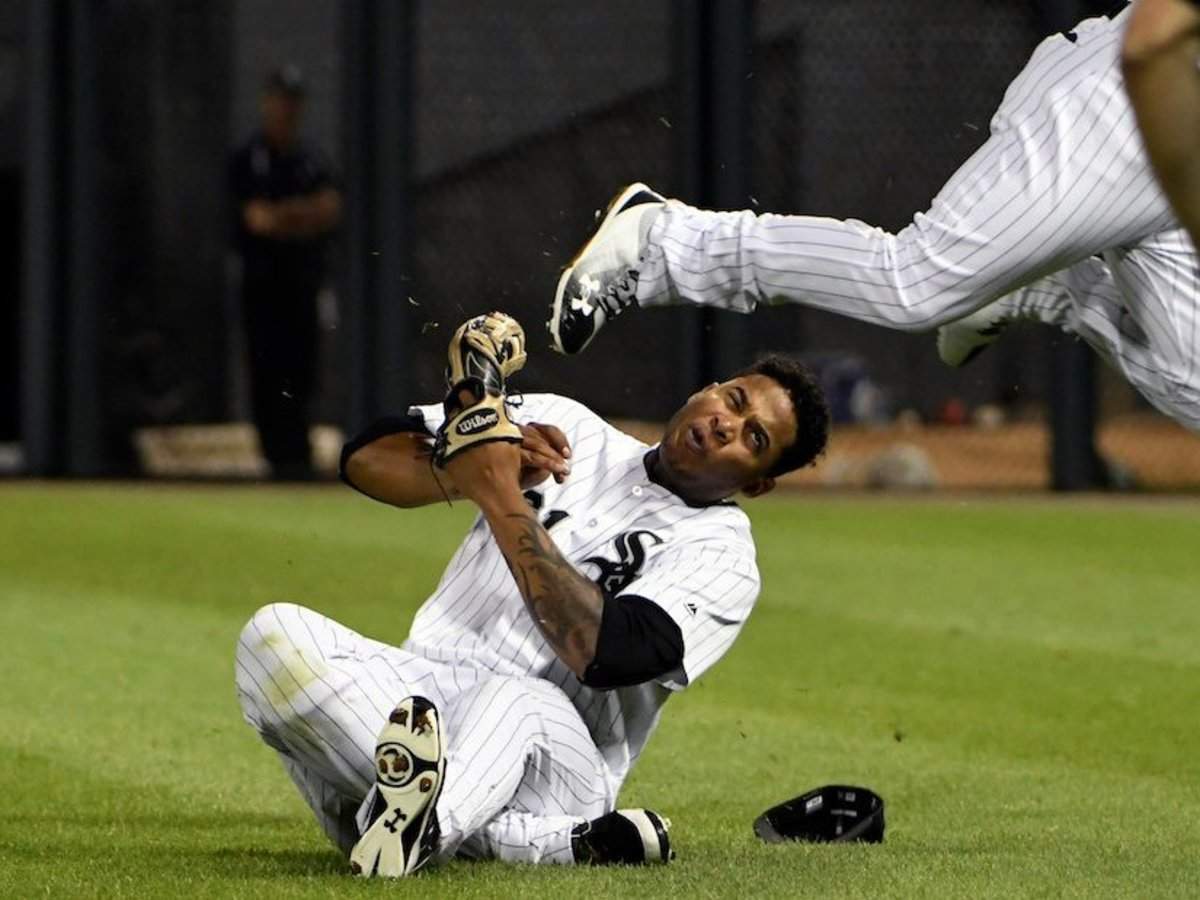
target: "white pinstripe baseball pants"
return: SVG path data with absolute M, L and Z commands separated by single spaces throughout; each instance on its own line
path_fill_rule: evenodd
M 261 608 L 241 631 L 236 652 L 236 687 L 246 720 L 273 747 L 330 839 L 347 854 L 359 837 L 354 815 L 374 783 L 374 744 L 394 704 L 411 693 L 432 699 L 442 713 L 446 740 L 447 776 L 437 811 L 442 838 L 438 857 L 461 856 L 533 863 L 571 863 L 570 832 L 577 823 L 603 815 L 614 807 L 615 793 L 607 768 L 578 713 L 558 687 L 540 679 L 497 676 L 487 670 L 446 666 L 365 637 L 313 611 L 292 604 L 278 603 Z
M 991 123 L 991 137 L 951 178 L 924 213 L 896 235 L 854 220 L 697 210 L 672 200 L 652 225 L 639 274 L 638 305 L 680 302 L 751 312 L 759 301 L 796 303 L 903 330 L 922 331 L 950 322 L 1023 288 L 1056 296 L 1072 310 L 1054 321 L 1083 338 L 1114 365 L 1158 408 L 1193 429 L 1200 429 L 1200 290 L 1196 250 L 1177 224 L 1147 162 L 1120 76 L 1118 57 L 1124 19 L 1081 22 L 1074 42 L 1058 34 L 1044 41 L 1009 88 Z

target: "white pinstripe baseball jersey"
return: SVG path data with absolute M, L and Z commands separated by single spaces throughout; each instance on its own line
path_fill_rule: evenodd
M 998 300 L 1045 314 L 1045 320 L 1080 336 L 1121 371 L 1151 403 L 1186 426 L 1200 431 L 1200 262 L 1188 236 L 1181 230 L 1149 166 L 1120 73 L 1119 54 L 1127 13 L 1092 19 L 1044 40 L 1009 88 L 992 120 L 990 138 L 950 179 L 925 211 L 895 235 L 859 221 L 807 216 L 705 211 L 671 200 L 652 224 L 638 271 L 637 303 L 646 306 L 680 301 L 749 312 L 761 301 L 796 303 L 903 330 L 923 331 L 959 319 Z
M 544 422 L 561 428 L 571 444 L 571 474 L 561 486 L 549 479 L 527 496 L 562 554 L 613 595 L 634 595 L 655 601 L 681 627 L 685 649 L 683 666 L 653 683 L 610 691 L 593 690 L 580 683 L 554 653 L 531 618 L 504 559 L 481 515 L 455 554 L 436 589 L 419 610 L 403 648 L 428 659 L 515 676 L 535 676 L 559 685 L 579 712 L 618 785 L 644 746 L 670 693 L 693 682 L 731 646 L 753 606 L 761 587 L 748 517 L 735 503 L 695 508 L 649 478 L 643 460 L 650 447 L 615 428 L 577 402 L 552 394 L 528 394 L 511 415 L 516 423 Z M 413 407 L 433 432 L 442 420 L 441 406 Z

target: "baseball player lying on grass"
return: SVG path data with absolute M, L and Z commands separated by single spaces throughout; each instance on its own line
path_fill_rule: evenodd
M 450 389 L 444 405 L 411 407 L 407 415 L 381 421 L 345 445 L 342 478 L 369 497 L 400 507 L 419 507 L 457 496 L 475 503 L 480 513 L 400 647 L 380 643 L 301 606 L 278 603 L 260 609 L 242 631 L 236 651 L 236 683 L 246 719 L 276 752 L 330 838 L 350 857 L 352 871 L 367 875 L 405 876 L 428 862 L 457 856 L 535 863 L 663 863 L 671 857 L 667 820 L 648 810 L 613 810 L 619 789 L 646 744 L 670 695 L 695 681 L 729 649 L 754 605 L 760 586 L 749 522 L 731 497 L 769 492 L 777 475 L 813 462 L 828 440 L 828 409 L 809 372 L 787 358 L 769 357 L 726 382 L 701 389 L 669 420 L 660 444 L 647 447 L 565 396 L 526 394 L 519 406 L 505 404 L 505 380 L 524 363 L 523 332 L 509 317 L 491 313 L 464 324 L 450 344 Z
M 797 303 L 897 329 L 919 331 L 939 327 L 938 352 L 949 365 L 962 365 L 991 343 L 1013 320 L 1033 318 L 1079 336 L 1117 368 L 1157 408 L 1189 428 L 1200 429 L 1200 269 L 1195 248 L 1170 209 L 1147 160 L 1121 76 L 1121 44 L 1128 13 L 1088 19 L 1069 32 L 1045 39 L 1007 91 L 991 123 L 991 136 L 938 193 L 929 209 L 896 235 L 854 220 L 699 210 L 664 198 L 639 183 L 618 194 L 596 233 L 565 270 L 557 286 L 548 324 L 556 350 L 579 353 L 606 322 L 628 308 L 681 302 L 751 312 L 759 301 Z

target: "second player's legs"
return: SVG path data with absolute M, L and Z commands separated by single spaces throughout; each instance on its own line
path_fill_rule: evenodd
M 797 303 L 904 330 L 926 330 L 963 316 L 1020 287 L 1111 247 L 1133 244 L 1150 234 L 1173 227 L 1173 219 L 1146 161 L 1117 67 L 1121 23 L 1098 19 L 1079 26 L 1074 43 L 1061 35 L 1046 39 L 1008 91 L 992 123 L 992 137 L 955 174 L 924 213 L 896 235 L 858 222 L 814 217 L 704 211 L 669 202 L 651 227 L 636 290 L 639 305 L 682 302 L 749 311 L 760 301 Z
M 1129 251 L 1111 251 L 1103 260 L 1092 258 L 1040 280 L 1007 297 L 1003 302 L 1035 314 L 1041 321 L 1060 326 L 1082 338 L 1123 375 L 1156 408 L 1192 429 L 1200 430 L 1200 286 L 1197 282 L 1197 265 L 1186 233 L 1180 230 L 1161 235 Z
M 471 857 L 530 863 L 572 863 L 571 830 L 581 822 L 601 816 L 613 808 L 615 797 L 606 766 L 576 709 L 556 686 L 538 679 L 494 677 L 448 702 L 444 719 L 448 745 L 446 782 L 437 808 L 443 837 L 439 854 L 444 858 L 458 853 Z

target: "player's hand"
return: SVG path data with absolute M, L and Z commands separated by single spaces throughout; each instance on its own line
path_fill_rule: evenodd
M 570 472 L 569 458 L 571 453 L 568 440 L 563 432 L 555 426 L 541 423 L 532 423 L 519 426 L 522 434 L 521 455 L 521 475 L 520 480 L 522 488 L 529 488 L 541 483 L 551 476 L 561 485 Z
M 446 462 L 445 469 L 459 492 L 465 497 L 482 506 L 487 500 L 514 493 L 520 494 L 521 459 L 522 455 L 521 446 L 514 442 L 502 441 L 493 441 L 479 444 L 461 452 Z
M 278 217 L 275 207 L 269 202 L 262 200 L 252 200 L 245 205 L 243 212 L 244 225 L 250 233 L 261 236 L 269 236 L 276 230 Z

